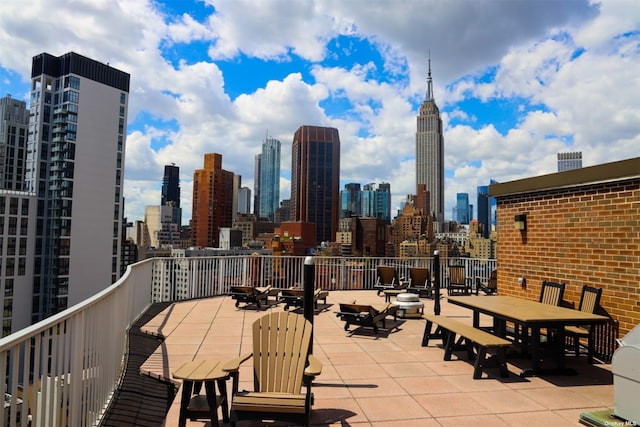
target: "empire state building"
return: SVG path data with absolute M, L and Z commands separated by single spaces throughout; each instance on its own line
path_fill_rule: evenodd
M 416 144 L 416 179 L 417 189 L 423 187 L 429 193 L 429 209 L 434 218 L 434 227 L 436 232 L 442 231 L 444 220 L 444 144 L 442 124 L 439 110 L 433 98 L 433 93 L 430 60 L 429 58 L 429 66 L 427 84 L 427 90 L 425 99 L 420 107 L 417 119 Z

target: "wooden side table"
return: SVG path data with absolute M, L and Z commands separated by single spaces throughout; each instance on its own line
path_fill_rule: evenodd
M 226 387 L 226 381 L 229 377 L 228 373 L 221 369 L 222 362 L 214 360 L 206 360 L 200 359 L 186 363 L 172 373 L 174 378 L 183 380 L 179 420 L 179 427 L 185 427 L 187 418 L 192 420 L 209 418 L 212 426 L 218 426 L 217 408 L 222 405 L 222 416 L 225 423 L 229 422 L 229 411 Z M 205 396 L 200 395 L 199 390 L 203 383 L 205 387 Z M 216 395 L 215 384 L 217 383 L 220 394 Z M 194 384 L 196 388 L 194 396 Z

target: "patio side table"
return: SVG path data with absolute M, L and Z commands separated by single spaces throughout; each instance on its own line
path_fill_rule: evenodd
M 172 373 L 174 378 L 183 380 L 181 402 L 180 406 L 179 427 L 185 427 L 187 418 L 193 420 L 210 418 L 211 426 L 218 426 L 217 408 L 222 405 L 222 416 L 225 423 L 229 422 L 229 411 L 226 387 L 226 381 L 229 377 L 228 373 L 221 369 L 222 361 L 201 359 L 185 363 Z M 204 384 L 206 395 L 199 395 L 200 387 Z M 217 383 L 220 394 L 216 395 L 215 384 Z

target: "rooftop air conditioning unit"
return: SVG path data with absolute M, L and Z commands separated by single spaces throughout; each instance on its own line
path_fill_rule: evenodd
M 620 347 L 615 351 L 612 361 L 612 370 L 614 382 L 614 406 L 613 415 L 625 420 L 631 425 L 640 425 L 640 406 L 638 403 L 638 396 L 640 396 L 640 325 L 637 325 L 623 338 L 619 340 Z

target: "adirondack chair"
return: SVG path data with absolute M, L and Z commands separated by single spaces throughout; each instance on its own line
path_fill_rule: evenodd
M 470 282 L 471 278 L 466 277 L 465 269 L 465 265 L 452 265 L 448 267 L 449 269 L 449 280 L 447 288 L 449 295 L 460 294 L 464 294 L 466 295 L 471 293 L 471 287 Z
M 236 422 L 249 419 L 260 420 L 266 419 L 293 422 L 309 426 L 313 396 L 311 391 L 312 381 L 322 370 L 321 362 L 308 352 L 312 334 L 312 324 L 300 314 L 284 311 L 265 315 L 253 323 L 253 353 L 225 362 L 223 369 L 231 375 L 233 384 L 230 413 L 230 425 L 234 427 Z M 253 357 L 254 391 L 238 391 L 240 365 Z M 307 389 L 302 393 L 303 383 Z
M 378 266 L 376 270 L 377 278 L 374 287 L 377 291 L 377 295 L 380 295 L 383 291 L 388 290 L 398 290 L 406 287 L 406 283 L 404 283 L 399 279 L 397 271 L 395 267 L 387 266 Z
M 407 292 L 418 294 L 420 297 L 433 298 L 434 285 L 431 280 L 431 274 L 429 268 L 422 268 L 414 267 L 409 269 L 409 283 L 407 288 Z
M 497 292 L 497 270 L 492 270 L 490 277 L 488 281 L 484 282 L 479 278 L 476 279 L 476 294 L 478 294 L 478 290 L 482 290 L 485 294 L 489 295 L 493 294 Z

